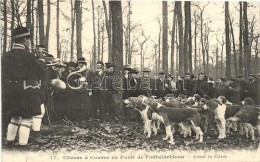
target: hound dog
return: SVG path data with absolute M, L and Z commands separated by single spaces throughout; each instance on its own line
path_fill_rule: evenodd
M 231 102 L 227 100 L 225 96 L 220 96 L 216 99 L 219 101 L 223 104 L 228 105 L 233 105 L 233 103 L 231 103 Z
M 147 105 L 143 104 L 141 99 L 137 97 L 131 97 L 122 101 L 126 104 L 127 107 L 131 107 L 135 109 L 140 113 L 144 123 L 144 134 L 148 133 L 147 134 L 147 137 L 150 138 L 153 131 L 156 136 L 157 134 L 157 130 L 154 125 L 152 125 L 153 112 L 152 111 Z
M 254 105 L 255 104 L 254 100 L 250 97 L 248 97 L 244 99 L 241 103 L 243 105 Z
M 198 142 L 203 142 L 203 133 L 200 128 L 199 126 L 201 117 L 200 118 L 200 114 L 195 110 L 190 108 L 183 108 L 179 109 L 168 107 L 165 106 L 159 103 L 158 103 L 151 99 L 143 96 L 142 99 L 143 103 L 144 103 L 150 106 L 151 108 L 157 115 L 156 117 L 165 125 L 166 131 L 166 136 L 164 139 L 164 140 L 168 140 L 169 138 L 169 143 L 172 144 L 174 144 L 173 135 L 171 129 L 171 123 L 178 123 L 185 122 L 189 122 L 192 128 L 196 133 L 196 139 L 200 141 Z
M 212 100 L 208 100 L 204 106 L 204 109 L 207 109 L 211 111 L 212 112 L 213 112 L 215 120 L 216 121 L 219 132 L 219 136 L 218 137 L 219 139 L 223 139 L 226 138 L 226 122 L 225 117 L 226 105 L 221 103 L 218 100 L 214 99 L 210 99 Z

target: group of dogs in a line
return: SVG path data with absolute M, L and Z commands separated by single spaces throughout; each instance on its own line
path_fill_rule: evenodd
M 175 123 L 179 128 L 180 132 L 185 138 L 192 135 L 192 129 L 195 133 L 196 139 L 199 143 L 203 143 L 203 134 L 213 130 L 219 133 L 218 139 L 224 139 L 229 132 L 238 132 L 248 138 L 250 134 L 252 140 L 255 140 L 255 128 L 257 131 L 258 137 L 260 137 L 260 108 L 254 105 L 254 101 L 250 98 L 245 98 L 240 105 L 229 102 L 224 96 L 220 96 L 217 98 L 207 100 L 201 97 L 197 94 L 191 97 L 187 97 L 183 95 L 179 95 L 177 98 L 170 94 L 165 96 L 165 101 L 156 99 L 156 96 L 149 97 L 142 95 L 135 97 L 131 97 L 123 101 L 126 107 L 133 108 L 140 112 L 144 125 L 144 134 L 147 134 L 147 138 L 151 138 L 152 132 L 156 135 L 160 127 L 161 122 L 165 127 L 166 137 L 162 140 L 168 140 L 171 145 L 175 144 L 173 137 L 173 133 L 175 132 Z

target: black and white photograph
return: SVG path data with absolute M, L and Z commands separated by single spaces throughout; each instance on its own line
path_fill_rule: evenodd
M 1 161 L 6 162 L 112 162 L 116 161 L 139 162 L 159 162 L 163 161 L 176 162 L 260 162 L 260 1 L 196 1 L 152 0 L 1 0 L 1 50 Z

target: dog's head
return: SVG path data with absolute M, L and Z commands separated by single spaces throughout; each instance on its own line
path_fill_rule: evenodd
M 243 105 L 254 105 L 255 104 L 254 100 L 250 97 L 248 97 L 244 99 L 241 103 Z
M 180 94 L 177 98 L 177 100 L 181 101 L 186 98 L 186 96 L 182 94 Z
M 200 105 L 205 105 L 207 101 L 207 99 L 203 98 L 201 98 L 199 102 Z
M 210 101 L 209 99 L 203 107 L 205 109 L 214 110 L 220 106 L 222 105 L 222 103 L 216 99 L 211 99 Z
M 194 96 L 193 97 L 195 102 L 199 102 L 201 100 L 201 96 L 198 94 L 194 94 Z
M 137 109 L 141 107 L 142 107 L 142 100 L 140 98 L 136 97 L 130 97 L 130 98 L 123 100 L 124 104 L 126 104 L 126 107 L 138 108 Z
M 219 101 L 223 104 L 230 105 L 232 105 L 232 103 L 228 101 L 225 97 L 226 96 L 220 96 L 216 99 Z

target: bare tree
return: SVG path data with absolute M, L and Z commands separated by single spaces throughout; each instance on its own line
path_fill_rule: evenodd
M 11 31 L 13 31 L 14 30 L 15 16 L 14 2 L 14 0 L 11 0 L 11 6 L 12 14 L 11 18 L 12 16 L 11 21 Z M 11 32 L 11 46 L 14 42 L 13 37 L 13 33 Z
M 4 19 L 4 31 L 3 46 L 3 50 L 2 54 L 5 54 L 7 50 L 7 2 L 6 1 L 2 2 L 4 3 L 3 6 L 4 4 L 4 9 L 3 13 Z
M 44 24 L 44 19 L 43 4 L 43 0 L 38 0 L 38 7 L 39 23 L 39 44 L 44 45 L 45 43 Z
M 143 53 L 144 49 L 144 44 L 149 40 L 150 36 L 148 38 L 144 33 L 144 31 L 142 31 L 141 34 L 142 38 L 140 39 L 139 40 L 140 36 L 137 40 L 137 41 L 140 47 L 140 51 L 141 61 L 141 71 L 143 71 L 144 66 L 143 62 L 144 64 L 144 51 Z
M 112 60 L 112 56 L 111 58 L 112 53 L 112 49 L 111 46 L 112 44 L 111 40 L 112 42 L 111 37 L 111 26 L 110 19 L 108 14 L 107 7 L 105 1 L 106 0 L 102 0 L 102 2 L 104 10 L 105 15 L 106 27 L 108 38 L 108 59 L 110 63 Z
M 240 15 L 239 20 L 239 74 L 242 74 L 243 72 L 243 2 L 239 2 L 240 7 L 239 11 Z
M 164 73 L 168 73 L 168 10 L 167 1 L 162 1 L 162 10 L 163 14 L 162 15 L 163 23 L 162 40 L 162 70 L 166 72 Z
M 194 11 L 194 15 L 193 13 L 194 17 L 194 68 L 196 71 L 197 67 L 197 33 L 198 35 L 197 28 L 197 24 L 199 20 L 197 13 L 197 11 Z
M 226 46 L 226 72 L 225 76 L 228 77 L 232 76 L 231 75 L 231 51 L 229 35 L 229 2 L 225 2 L 225 30 Z
M 175 42 L 175 35 L 176 19 L 176 5 L 175 5 L 173 17 L 173 21 L 171 35 L 171 72 L 173 75 L 175 67 L 174 66 L 174 58 Z M 157 46 L 155 46 L 156 48 L 154 49 L 157 49 Z
M 48 49 L 49 39 L 50 25 L 51 13 L 51 9 L 50 0 L 47 0 L 47 18 L 46 31 L 45 44 L 47 51 Z
M 57 10 L 56 13 L 56 30 L 57 44 L 56 43 L 57 49 L 57 57 L 60 58 L 61 58 L 60 43 L 60 36 L 59 29 L 60 31 L 59 26 L 59 14 L 60 4 L 59 6 L 60 2 L 61 1 L 57 0 L 57 4 L 56 9 Z
M 248 27 L 247 10 L 247 2 L 243 2 L 243 11 L 244 27 L 243 41 L 244 43 L 244 65 L 245 73 L 244 71 L 245 75 L 246 79 L 247 79 L 248 75 L 251 71 L 250 70 L 251 58 L 249 46 L 248 33 Z
M 232 37 L 232 41 L 233 45 L 232 44 L 233 50 L 234 59 L 235 71 L 235 75 L 239 74 L 238 73 L 237 68 L 237 54 L 235 46 L 235 40 L 233 28 L 233 21 L 231 21 L 231 18 L 229 13 L 229 20 L 231 32 Z
M 96 36 L 95 21 L 95 13 L 94 0 L 92 0 L 92 12 L 93 18 L 92 16 L 93 20 L 93 29 L 94 39 L 93 37 L 94 40 L 93 49 L 92 64 L 92 69 L 96 69 L 96 63 L 95 65 L 96 61 Z
M 225 43 L 223 35 L 222 36 L 222 41 L 217 40 L 219 39 L 216 40 L 220 43 L 221 47 L 221 59 L 220 68 L 221 72 L 223 71 L 223 60 L 224 62 L 223 50 Z M 223 77 L 222 74 L 222 72 L 220 78 L 221 77 Z
M 162 68 L 161 67 L 161 40 L 162 26 L 161 21 L 159 17 L 157 17 L 156 20 L 158 22 L 159 26 L 158 41 L 158 69 Z
M 183 32 L 183 22 L 182 18 L 183 20 L 182 11 L 182 6 L 181 1 L 177 1 L 175 2 L 176 8 L 177 17 L 178 21 L 179 37 L 179 73 L 180 75 L 184 75 L 184 49 Z
M 76 32 L 76 37 L 77 53 L 77 58 L 83 57 L 82 56 L 82 1 L 80 0 L 75 0 L 75 5 L 76 21 L 76 27 L 77 25 Z

